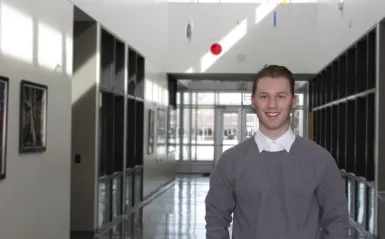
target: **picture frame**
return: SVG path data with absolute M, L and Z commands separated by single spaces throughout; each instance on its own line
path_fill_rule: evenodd
M 47 130 L 47 111 L 48 91 L 48 87 L 45 85 L 39 84 L 22 79 L 20 87 L 20 114 L 19 119 L 19 153 L 38 152 L 42 152 L 46 151 L 47 137 L 46 138 Z
M 151 109 L 149 109 L 148 112 L 148 136 L 147 149 L 147 153 L 148 155 L 152 155 L 154 152 L 154 140 L 155 142 L 154 135 L 154 126 L 155 122 L 154 117 L 154 111 Z
M 7 146 L 8 112 L 9 90 L 9 79 L 8 77 L 0 76 L 0 151 L 1 149 L 0 156 L 0 180 L 2 180 L 6 178 L 7 155 Z

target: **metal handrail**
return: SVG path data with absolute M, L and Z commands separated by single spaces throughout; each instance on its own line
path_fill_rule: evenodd
M 116 172 L 110 175 L 106 175 L 99 177 L 98 181 L 100 182 L 98 183 L 103 182 L 112 181 L 114 179 L 122 176 L 124 174 L 121 172 Z

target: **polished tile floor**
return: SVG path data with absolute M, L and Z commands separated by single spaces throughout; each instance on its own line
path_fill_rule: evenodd
M 205 222 L 204 218 L 205 212 L 205 206 L 204 202 L 209 186 L 209 178 L 197 176 L 183 176 L 177 178 L 175 184 L 168 189 L 162 194 L 141 210 L 134 218 L 128 218 L 125 223 L 127 225 L 134 220 L 134 234 L 125 230 L 125 239 L 133 238 L 136 239 L 205 239 Z M 356 239 L 363 238 L 357 231 L 352 230 L 352 238 Z M 119 239 L 123 237 L 119 236 L 113 236 L 109 238 Z

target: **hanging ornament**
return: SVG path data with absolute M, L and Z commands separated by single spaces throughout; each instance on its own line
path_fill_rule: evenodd
M 192 38 L 193 24 L 193 22 L 191 18 L 189 18 L 189 20 L 186 26 L 186 30 L 185 34 L 187 35 L 185 35 L 189 43 L 190 41 L 191 43 Z
M 274 11 L 273 16 L 273 24 L 275 28 L 277 24 L 277 15 L 276 11 Z
M 222 47 L 219 43 L 215 43 L 212 45 L 211 46 L 210 50 L 213 55 L 219 55 L 222 51 Z

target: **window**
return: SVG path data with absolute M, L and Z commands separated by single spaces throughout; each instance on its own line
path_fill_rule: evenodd
M 304 136 L 304 119 L 305 121 L 304 115 L 304 111 L 302 110 L 295 110 L 290 114 L 291 118 L 290 123 L 294 133 L 297 135 L 302 136 Z
M 204 105 L 214 105 L 215 103 L 215 93 L 213 92 L 211 93 L 197 93 L 197 96 L 195 100 L 194 98 L 193 104 Z
M 300 93 L 296 94 L 297 98 L 297 105 L 299 106 L 303 106 L 305 104 L 304 99 L 304 94 L 303 93 Z
M 219 93 L 219 105 L 241 105 L 242 103 L 242 93 Z

